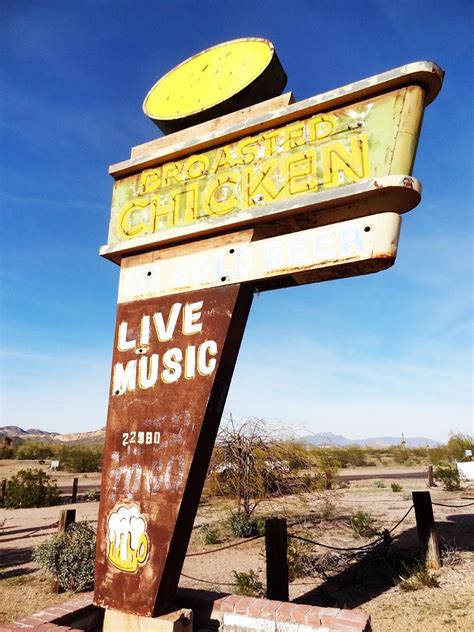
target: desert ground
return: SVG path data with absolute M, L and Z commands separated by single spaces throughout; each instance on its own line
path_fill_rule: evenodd
M 444 551 L 444 563 L 441 570 L 433 573 L 438 587 L 421 586 L 416 590 L 403 590 L 399 574 L 406 574 L 399 564 L 402 559 L 409 568 L 419 549 L 413 510 L 392 534 L 395 538 L 389 548 L 377 547 L 370 556 L 332 550 L 289 538 L 292 559 L 300 564 L 300 571 L 290 584 L 290 599 L 301 603 L 363 609 L 371 614 L 374 632 L 469 630 L 474 629 L 474 615 L 472 607 L 472 588 L 474 581 L 474 506 L 453 507 L 473 503 L 474 488 L 465 486 L 461 492 L 444 492 L 438 487 L 431 490 L 432 502 L 451 506 L 433 506 L 441 545 Z M 340 489 L 324 492 L 316 492 L 264 501 L 258 507 L 257 517 L 282 516 L 288 518 L 288 533 L 337 547 L 355 547 L 372 541 L 356 535 L 347 522 L 356 511 L 369 512 L 377 521 L 379 529 L 391 529 L 411 507 L 411 491 L 428 489 L 423 478 L 404 478 L 421 468 L 372 468 L 368 470 L 372 478 L 347 482 Z M 51 580 L 40 572 L 32 557 L 34 546 L 55 533 L 60 509 L 75 507 L 78 519 L 96 523 L 99 502 L 79 502 L 75 505 L 64 505 L 38 509 L 0 510 L 0 623 L 8 622 L 49 605 L 71 598 L 69 593 L 57 594 L 51 593 Z M 260 581 L 265 582 L 264 538 L 251 541 L 235 539 L 225 525 L 233 508 L 231 500 L 204 497 L 200 505 L 180 582 L 181 586 L 228 592 L 235 591 L 236 573 L 249 573 L 252 569 Z M 78 474 L 82 492 L 100 483 L 98 474 Z M 218 541 L 210 546 L 203 543 L 203 524 L 216 528 Z M 0 460 L 0 479 L 25 466 Z M 57 483 L 66 493 L 75 474 L 57 473 Z M 404 488 L 398 492 L 391 491 L 392 481 Z M 363 474 L 363 469 L 359 468 L 351 473 Z M 350 471 L 340 471 L 342 475 L 352 476 Z M 237 546 L 218 550 L 230 544 Z

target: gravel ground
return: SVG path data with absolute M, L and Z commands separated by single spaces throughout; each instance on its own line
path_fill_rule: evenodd
M 321 563 L 318 574 L 295 579 L 290 586 L 290 599 L 309 603 L 361 608 L 372 614 L 374 632 L 439 631 L 473 630 L 472 587 L 474 583 L 474 506 L 466 508 L 451 508 L 434 506 L 435 516 L 442 542 L 454 549 L 449 563 L 436 574 L 440 587 L 405 592 L 393 582 L 398 578 L 393 573 L 394 560 L 399 555 L 412 559 L 417 549 L 416 525 L 413 510 L 395 532 L 397 554 L 394 558 L 379 556 L 368 564 L 362 560 L 352 560 L 352 564 L 320 547 L 301 547 L 300 552 L 315 554 Z M 426 490 L 423 480 L 397 480 L 395 471 L 393 480 L 404 487 L 398 494 L 391 491 L 390 480 L 383 480 L 384 488 L 370 480 L 352 482 L 347 488 L 331 492 L 292 496 L 260 504 L 260 516 L 284 515 L 289 521 L 289 532 L 335 546 L 359 546 L 369 541 L 356 536 L 347 524 L 349 517 L 359 510 L 369 512 L 376 518 L 380 527 L 393 527 L 411 505 L 411 490 Z M 36 509 L 0 510 L 0 589 L 4 598 L 0 601 L 0 622 L 7 622 L 68 598 L 69 594 L 51 595 L 49 580 L 39 573 L 32 559 L 33 547 L 55 532 L 59 511 L 69 506 Z M 206 553 L 202 555 L 190 555 L 186 558 L 180 585 L 232 592 L 235 588 L 235 571 L 241 573 L 253 570 L 263 583 L 265 579 L 264 541 L 260 539 L 220 551 L 206 554 L 225 545 L 241 542 L 232 538 L 225 524 L 232 505 L 222 500 L 201 503 L 188 553 Z M 76 504 L 77 520 L 97 521 L 98 503 L 94 502 Z M 452 505 L 469 503 L 458 493 L 447 493 L 436 489 L 431 491 L 433 501 Z M 219 529 L 220 542 L 212 545 L 203 545 L 201 527 L 205 522 Z M 329 568 L 331 564 L 339 564 L 339 573 L 335 579 Z M 378 473 L 371 468 L 376 480 Z

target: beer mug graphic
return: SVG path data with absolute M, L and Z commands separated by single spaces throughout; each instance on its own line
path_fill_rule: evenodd
M 146 531 L 146 524 L 137 507 L 133 506 L 120 506 L 118 509 L 110 514 L 107 523 L 107 557 L 111 564 L 120 570 L 127 572 L 135 572 L 140 564 L 145 563 L 147 559 L 149 546 Z

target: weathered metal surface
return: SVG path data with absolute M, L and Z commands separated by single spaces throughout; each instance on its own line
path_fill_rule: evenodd
M 168 607 L 173 601 L 224 403 L 251 303 L 251 292 L 234 286 L 191 292 L 186 294 L 121 304 L 118 309 L 103 470 L 95 576 L 95 603 L 130 613 L 150 616 Z
M 262 38 L 243 38 L 220 44 L 199 53 L 181 63 L 160 79 L 147 94 L 142 109 L 164 133 L 170 133 L 206 121 L 271 98 L 280 94 L 285 86 L 287 78 L 271 42 Z
M 378 193 L 377 212 L 396 209 L 403 213 L 419 201 L 419 196 L 412 196 L 404 182 L 404 175 L 411 173 L 423 110 L 424 90 L 417 86 L 411 86 L 337 110 L 291 123 L 279 128 L 241 139 L 237 142 L 155 167 L 115 182 L 109 234 L 109 248 L 121 244 L 126 251 L 143 245 L 140 240 L 148 236 L 149 243 L 159 244 L 211 232 L 225 232 L 234 227 L 272 219 L 285 214 L 298 214 L 312 209 L 345 208 L 343 220 L 353 218 L 355 209 L 347 204 L 359 201 L 364 203 L 368 193 Z M 389 191 L 379 191 L 388 184 L 382 179 L 398 177 L 398 187 L 410 195 L 398 206 Z
M 297 102 L 292 101 L 290 105 L 279 105 L 270 111 L 260 109 L 263 104 L 258 104 L 249 110 L 245 121 L 231 113 L 220 118 L 168 136 L 155 139 L 131 149 L 131 159 L 110 166 L 109 173 L 117 178 L 136 173 L 142 169 L 187 155 L 191 153 L 230 142 L 245 135 L 268 130 L 290 122 L 352 104 L 359 101 L 407 86 L 414 85 L 422 86 L 425 91 L 425 106 L 429 105 L 436 97 L 442 87 L 444 72 L 436 63 L 428 61 L 411 63 Z
M 393 264 L 396 257 L 401 220 L 399 214 L 387 213 L 247 243 L 238 242 L 178 256 L 156 259 L 152 256 L 138 256 L 136 266 L 132 256 L 121 269 L 118 302 L 123 303 L 188 291 L 192 289 L 224 286 L 234 283 L 253 282 L 261 290 L 265 288 L 265 280 L 272 279 L 272 289 L 289 284 L 288 275 L 294 283 L 307 282 L 308 277 L 314 281 L 318 277 L 307 273 L 324 269 L 323 278 L 327 280 L 341 276 L 338 270 L 343 265 L 345 276 L 350 276 L 352 263 L 357 275 L 384 269 Z
M 219 234 L 222 230 L 264 225 L 276 234 L 304 228 L 322 226 L 332 223 L 390 211 L 396 208 L 398 213 L 404 213 L 416 206 L 421 198 L 421 183 L 413 177 L 393 175 L 375 179 L 365 180 L 355 184 L 339 188 L 336 192 L 332 190 L 303 195 L 293 200 L 284 200 L 262 208 L 258 207 L 237 217 L 233 216 L 217 225 L 203 222 L 189 227 L 188 238 L 198 238 L 204 235 Z M 100 255 L 119 264 L 124 255 L 173 244 L 179 236 L 181 228 L 160 234 L 147 235 L 114 245 L 101 247 Z M 290 227 L 282 232 L 281 227 Z
M 174 154 L 180 152 L 188 153 L 185 148 L 188 142 L 198 151 L 205 138 L 213 138 L 203 145 L 208 148 L 213 144 L 221 144 L 233 138 L 224 137 L 220 143 L 214 138 L 215 134 L 231 126 L 235 130 L 245 128 L 249 120 L 258 117 L 269 115 L 296 102 L 293 92 L 289 91 L 283 94 L 219 117 L 193 126 L 167 136 L 161 136 L 153 140 L 131 147 L 131 158 L 135 159 L 146 156 L 145 161 L 157 152 L 165 152 L 169 159 L 180 156 Z

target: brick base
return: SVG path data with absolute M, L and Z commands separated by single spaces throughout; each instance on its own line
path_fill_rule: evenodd
M 371 632 L 370 615 L 360 610 L 345 610 L 261 599 L 190 589 L 179 589 L 175 605 L 179 608 L 188 608 L 193 610 L 195 632 Z M 93 593 L 86 593 L 57 606 L 53 606 L 15 622 L 0 626 L 2 632 L 17 632 L 21 630 L 35 632 L 48 632 L 77 631 L 98 632 L 102 630 L 103 610 L 92 603 Z

